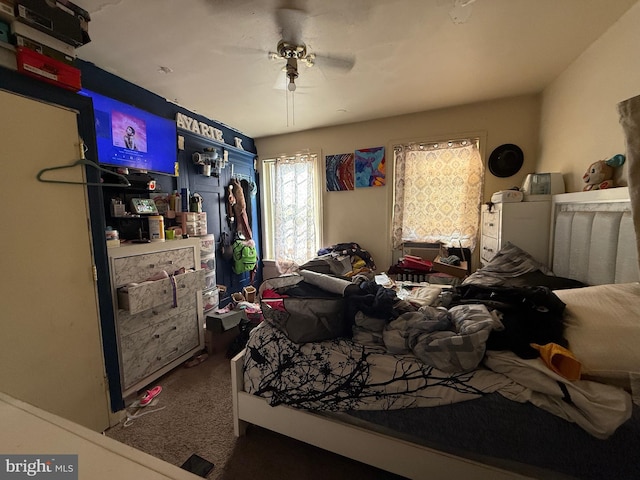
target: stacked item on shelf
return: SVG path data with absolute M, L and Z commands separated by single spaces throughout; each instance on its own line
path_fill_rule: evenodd
M 13 70 L 17 70 L 17 65 L 16 61 L 15 48 L 11 43 L 10 32 L 10 24 L 15 18 L 14 11 L 15 7 L 12 1 L 4 0 L 0 0 L 0 66 L 8 68 Z
M 213 233 L 200 238 L 201 245 L 200 249 L 201 267 L 205 272 L 205 283 L 202 294 L 203 298 L 203 312 L 205 313 L 218 307 L 219 297 L 219 292 L 216 284 L 215 261 L 215 241 Z
M 190 236 L 207 236 L 207 219 L 206 212 L 176 212 L 176 219 L 180 224 L 183 233 L 187 234 Z
M 44 1 L 40 0 L 0 0 L 0 40 L 4 40 L 2 33 L 6 25 L 10 26 L 11 37 L 7 34 L 7 38 L 13 50 L 8 56 L 4 50 L 8 50 L 6 46 L 1 51 L 0 65 L 17 70 L 24 74 L 72 91 L 81 90 L 81 71 L 75 67 L 76 49 L 90 41 L 88 33 L 89 12 L 67 0 Z M 3 25 L 4 20 L 9 22 Z

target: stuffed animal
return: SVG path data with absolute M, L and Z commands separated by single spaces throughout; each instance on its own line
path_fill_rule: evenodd
M 610 188 L 616 186 L 613 179 L 614 173 L 614 168 L 623 165 L 625 160 L 625 156 L 621 154 L 618 154 L 607 160 L 600 160 L 590 165 L 590 166 L 583 176 L 583 180 L 586 184 L 582 190 L 585 191 Z

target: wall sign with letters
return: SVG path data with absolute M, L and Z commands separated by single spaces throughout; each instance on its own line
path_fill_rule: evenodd
M 176 116 L 176 124 L 178 128 L 189 131 L 198 135 L 224 143 L 223 133 L 221 130 L 183 114 L 177 111 Z

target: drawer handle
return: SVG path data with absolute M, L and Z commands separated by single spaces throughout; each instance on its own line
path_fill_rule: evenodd
M 155 334 L 154 333 L 153 338 L 156 339 L 160 338 L 160 334 Z
M 495 225 L 492 223 L 487 224 L 492 227 L 493 226 Z
M 151 268 L 155 268 L 155 264 L 149 264 L 149 266 L 147 267 Z
M 173 325 L 175 326 L 172 326 L 171 330 L 177 330 L 177 326 Z
M 171 354 L 179 351 L 179 348 L 177 347 L 173 349 L 170 353 Z M 162 360 L 164 358 L 160 356 L 157 356 L 156 359 L 158 361 Z

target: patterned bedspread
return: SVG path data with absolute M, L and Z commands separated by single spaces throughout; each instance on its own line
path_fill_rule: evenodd
M 264 321 L 260 326 L 252 331 L 247 346 L 247 353 L 245 357 L 245 392 L 265 397 L 272 406 L 283 404 L 303 409 L 333 411 L 358 410 L 384 410 L 445 405 L 477 398 L 484 394 L 503 390 L 522 391 L 521 387 L 504 375 L 482 368 L 464 373 L 446 373 L 425 364 L 412 355 L 389 355 L 384 348 L 360 345 L 346 338 L 301 344 L 292 343 L 281 331 Z
M 409 408 L 441 406 L 474 399 L 493 392 L 520 403 L 529 402 L 559 417 L 574 423 L 596 437 L 604 439 L 613 434 L 620 425 L 628 420 L 632 411 L 631 395 L 617 387 L 586 381 L 569 381 L 549 370 L 540 359 L 524 360 L 509 351 L 488 353 L 482 366 L 468 372 L 446 373 L 423 363 L 413 355 L 388 354 L 383 347 L 365 346 L 346 339 L 339 339 L 301 344 L 293 343 L 279 330 L 266 321 L 251 332 L 244 359 L 244 391 L 263 397 L 273 406 L 282 404 L 302 409 L 325 411 L 370 410 L 392 410 Z

